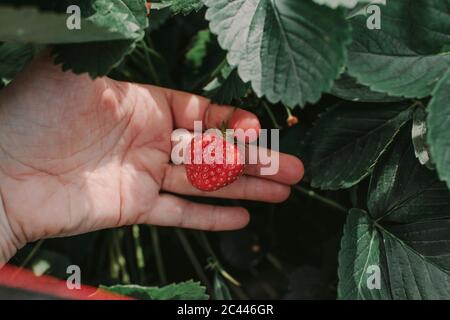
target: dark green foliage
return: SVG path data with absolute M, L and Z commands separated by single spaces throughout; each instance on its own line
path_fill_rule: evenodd
M 365 9 L 373 0 L 218 0 L 158 0 L 148 18 L 144 0 L 80 0 L 83 29 L 74 33 L 65 27 L 67 1 L 2 1 L 0 9 L 0 87 L 8 84 L 41 47 L 50 46 L 56 62 L 76 73 L 89 73 L 92 78 L 107 75 L 117 79 L 165 86 L 206 95 L 215 102 L 240 106 L 258 115 L 264 128 L 281 128 L 282 151 L 297 155 L 304 160 L 307 182 L 294 186 L 291 198 L 281 205 L 270 205 L 237 201 L 205 200 L 214 203 L 246 206 L 252 214 L 252 224 L 245 230 L 217 235 L 188 232 L 181 247 L 172 230 L 161 229 L 161 242 L 154 228 L 136 227 L 96 233 L 90 237 L 47 242 L 43 252 L 55 251 L 64 257 L 54 267 L 74 261 L 83 265 L 92 284 L 136 283 L 140 285 L 112 286 L 108 290 L 145 299 L 205 299 L 205 289 L 193 281 L 164 287 L 169 282 L 192 278 L 201 279 L 211 297 L 217 299 L 294 297 L 356 299 L 450 299 L 450 83 L 450 0 L 388 0 L 388 6 L 381 5 L 381 30 L 368 30 Z M 368 288 L 373 265 L 380 270 L 379 289 Z M 289 129 L 286 120 L 291 113 L 299 119 L 299 124 Z M 29 251 L 28 246 L 15 259 L 19 265 Z M 82 258 L 74 248 L 92 248 Z M 32 267 L 43 255 L 36 255 L 28 264 Z M 48 261 L 56 261 L 61 256 L 55 255 Z
M 172 284 L 164 287 L 146 287 L 135 285 L 117 285 L 108 287 L 102 286 L 99 288 L 119 294 L 145 300 L 206 300 L 208 297 L 205 292 L 205 287 L 202 287 L 199 282 L 188 281 L 176 284 Z

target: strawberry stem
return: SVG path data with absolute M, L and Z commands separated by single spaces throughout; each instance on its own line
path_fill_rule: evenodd
M 269 116 L 272 122 L 275 129 L 282 129 L 282 128 L 278 123 L 275 116 L 270 108 L 270 106 L 265 102 L 267 101 L 262 101 L 262 104 Z

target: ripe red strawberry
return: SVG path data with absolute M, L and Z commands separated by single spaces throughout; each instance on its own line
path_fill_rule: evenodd
M 185 165 L 188 179 L 193 186 L 202 191 L 215 191 L 228 185 L 234 182 L 243 174 L 244 166 L 243 156 L 238 147 L 234 144 L 225 140 L 219 134 L 207 134 L 193 138 L 189 146 L 190 154 L 190 159 L 188 157 Z

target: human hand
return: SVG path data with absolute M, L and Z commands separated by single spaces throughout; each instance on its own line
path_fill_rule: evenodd
M 297 183 L 303 176 L 303 164 L 295 157 L 281 153 L 279 171 L 275 176 L 259 177 L 256 164 L 248 166 L 245 175 L 232 185 L 211 193 L 200 192 L 189 184 L 183 167 L 170 164 L 171 132 L 177 128 L 193 129 L 194 120 L 202 120 L 207 127 L 218 127 L 226 118 L 231 128 L 258 129 L 260 125 L 255 115 L 243 110 L 211 104 L 207 99 L 186 93 L 151 86 L 120 82 L 107 78 L 92 80 L 86 75 L 78 76 L 54 66 L 47 52 L 36 59 L 7 87 L 0 94 L 0 194 L 3 205 L 0 209 L 0 245 L 5 260 L 26 243 L 42 238 L 73 235 L 101 229 L 134 224 L 147 224 L 209 230 L 229 230 L 244 227 L 248 222 L 248 213 L 244 208 L 215 206 L 195 203 L 179 197 L 174 194 L 279 202 L 285 200 L 291 191 L 289 185 Z

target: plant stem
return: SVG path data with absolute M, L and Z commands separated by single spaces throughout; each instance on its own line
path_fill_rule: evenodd
M 288 116 L 288 117 L 292 117 L 292 112 L 290 108 L 288 106 L 284 105 L 283 105 L 285 109 Z
M 301 193 L 302 193 L 312 198 L 329 206 L 341 212 L 346 213 L 348 212 L 348 209 L 343 206 L 337 202 L 328 198 L 324 197 L 312 190 L 303 187 L 299 185 L 297 185 L 293 186 L 293 188 Z
M 135 244 L 135 248 L 136 262 L 138 270 L 140 282 L 143 283 L 145 280 L 145 272 L 144 274 L 145 266 L 145 262 L 143 250 L 140 237 L 140 230 L 138 225 L 134 225 L 132 228 L 132 234 Z
M 161 85 L 161 83 L 160 79 L 152 62 L 151 58 L 149 54 L 149 50 L 151 50 L 144 41 L 144 47 L 143 47 L 147 65 L 149 69 L 151 75 L 156 85 Z
M 121 245 L 121 241 L 123 238 L 123 230 L 116 230 L 114 234 L 114 247 L 116 252 L 117 262 L 121 270 L 122 280 L 125 283 L 130 283 L 130 277 L 127 268 L 126 260 L 122 251 Z
M 222 61 L 213 71 L 210 76 L 210 80 L 214 79 L 217 75 L 218 76 L 224 66 L 226 65 L 227 61 L 226 56 Z
M 175 229 L 175 231 L 188 257 L 196 272 L 200 279 L 205 285 L 206 287 L 211 289 L 213 287 L 205 273 L 197 257 L 194 252 L 184 231 L 180 229 Z
M 26 267 L 31 260 L 36 254 L 42 245 L 44 241 L 44 239 L 41 239 L 36 243 L 31 251 L 24 260 L 19 267 L 12 276 L 12 278 L 16 277 L 19 272 Z
M 117 254 L 115 248 L 115 235 L 114 230 L 111 230 L 109 237 L 110 239 L 109 247 L 110 263 L 110 275 L 112 279 L 117 279 L 119 278 L 120 268 L 118 261 Z
M 150 46 L 152 44 L 146 44 L 145 40 L 141 41 L 143 42 L 138 43 L 138 46 L 143 49 L 147 50 L 150 55 L 158 59 L 162 59 L 162 57 L 154 48 Z
M 272 122 L 275 129 L 282 129 L 282 128 L 278 123 L 274 114 L 270 108 L 270 107 L 263 99 L 262 104 L 269 116 Z
M 150 228 L 152 244 L 153 251 L 155 255 L 155 261 L 159 278 L 162 285 L 167 283 L 167 276 L 165 271 L 164 262 L 161 250 L 158 231 L 157 227 L 152 226 Z
M 233 284 L 233 285 L 238 287 L 241 286 L 240 282 L 237 280 L 226 271 L 221 265 L 221 264 L 207 238 L 205 232 L 199 232 L 198 234 L 201 243 L 211 257 L 213 261 L 210 265 L 213 269 L 217 270 L 222 276 L 223 277 Z
M 35 255 L 41 247 L 44 242 L 44 239 L 40 239 L 35 245 L 31 251 L 21 265 L 20 268 L 25 268 L 27 265 Z
M 266 254 L 266 258 L 280 273 L 285 274 L 286 274 L 285 268 L 284 270 L 282 263 L 279 261 L 280 260 L 273 255 L 274 254 L 269 253 Z
M 135 283 L 139 282 L 141 278 L 140 279 L 140 274 L 137 262 L 136 249 L 136 244 L 133 238 L 132 227 L 128 227 L 124 229 L 123 238 L 123 242 L 124 248 L 123 253 L 126 260 L 126 264 L 128 267 L 130 278 L 130 282 Z
M 199 231 L 197 234 L 199 237 L 201 243 L 204 247 L 208 254 L 217 262 L 218 262 L 217 256 L 216 255 L 204 232 L 203 231 Z

